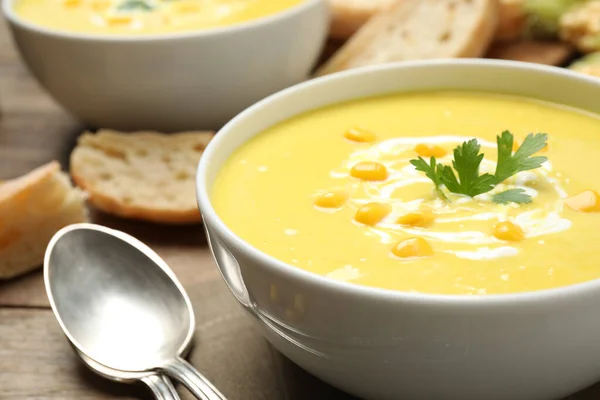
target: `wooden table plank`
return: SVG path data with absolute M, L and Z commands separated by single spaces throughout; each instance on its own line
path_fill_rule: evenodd
M 190 296 L 195 308 L 197 321 L 196 342 L 189 360 L 210 379 L 232 400 L 298 400 L 324 398 L 334 400 L 351 400 L 352 398 L 320 382 L 291 363 L 271 348 L 255 329 L 250 320 L 235 302 L 223 283 L 219 281 L 201 282 L 191 285 Z M 86 399 L 84 400 L 151 398 L 143 388 L 113 383 L 98 377 L 89 371 L 77 360 L 49 310 L 0 308 L 0 399 L 32 399 L 55 400 Z M 184 399 L 194 399 L 184 389 L 178 388 Z

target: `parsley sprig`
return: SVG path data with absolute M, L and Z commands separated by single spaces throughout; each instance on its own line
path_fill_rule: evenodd
M 497 136 L 497 150 L 498 154 L 495 174 L 485 173 L 480 175 L 480 166 L 485 154 L 480 153 L 481 147 L 476 139 L 471 139 L 456 147 L 453 152 L 452 167 L 439 163 L 435 157 L 430 158 L 429 163 L 421 157 L 410 161 L 418 171 L 424 172 L 429 179 L 434 183 L 437 193 L 445 200 L 449 200 L 442 190 L 442 184 L 449 192 L 473 197 L 491 191 L 497 185 L 520 172 L 538 168 L 547 161 L 547 157 L 533 155 L 543 149 L 547 143 L 548 135 L 544 133 L 529 134 L 517 150 L 513 152 L 514 137 L 508 130 Z M 491 200 L 500 204 L 507 204 L 512 202 L 520 204 L 530 203 L 533 199 L 522 189 L 511 189 L 494 195 Z
M 421 157 L 414 159 L 410 161 L 416 168 L 419 171 L 424 172 L 429 179 L 433 181 L 437 192 L 443 199 L 448 200 L 447 196 L 443 192 L 441 189 L 442 183 L 443 185 L 442 177 L 445 165 L 438 164 L 436 158 L 432 156 L 429 164 Z
M 125 0 L 118 5 L 117 8 L 118 11 L 143 11 L 145 12 L 153 10 L 155 8 L 151 4 L 144 0 Z

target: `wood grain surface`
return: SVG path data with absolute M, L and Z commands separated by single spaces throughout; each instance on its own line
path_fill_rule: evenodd
M 93 221 L 131 233 L 154 248 L 171 266 L 188 292 L 194 305 L 197 320 L 196 341 L 189 360 L 213 381 L 230 400 L 349 400 L 353 398 L 319 381 L 291 363 L 272 348 L 258 333 L 227 290 L 212 260 L 201 227 L 168 228 L 140 223 L 130 223 L 94 213 Z M 143 387 L 110 382 L 91 373 L 77 360 L 49 309 L 41 274 L 39 270 L 18 279 L 0 284 L 0 399 L 58 400 L 151 399 L 150 393 Z M 17 176 L 53 159 L 58 159 L 66 169 L 69 152 L 83 127 L 57 106 L 36 84 L 22 64 L 13 47 L 4 22 L 0 19 L 0 180 Z M 591 400 L 600 398 L 600 385 L 569 398 L 573 400 Z M 193 398 L 180 388 L 183 399 Z

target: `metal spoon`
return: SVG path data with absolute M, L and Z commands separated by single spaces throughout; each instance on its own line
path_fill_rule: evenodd
M 110 380 L 122 383 L 134 383 L 138 381 L 145 383 L 147 387 L 151 390 L 157 400 L 180 400 L 180 397 L 169 378 L 164 375 L 151 372 L 127 372 L 111 369 L 100 364 L 91 359 L 74 347 L 75 352 L 86 366 L 91 370 L 95 372 L 99 375 Z M 186 344 L 186 354 L 191 344 L 191 339 Z
M 180 381 L 197 397 L 204 400 L 225 400 L 224 396 L 192 366 L 181 357 L 193 335 L 195 320 L 190 300 L 174 274 L 162 259 L 148 247 L 130 235 L 94 224 L 74 224 L 59 230 L 51 240 L 46 251 L 44 266 L 45 285 L 51 306 L 62 329 L 75 348 L 94 362 L 110 369 L 136 373 L 152 372 L 165 374 Z
M 119 382 L 126 383 L 132 383 L 139 381 L 145 383 L 152 392 L 157 400 L 181 400 L 169 378 L 161 374 L 151 373 L 131 373 L 110 369 L 102 365 L 97 363 L 82 353 L 75 349 L 76 352 L 87 367 L 98 374 L 108 379 Z

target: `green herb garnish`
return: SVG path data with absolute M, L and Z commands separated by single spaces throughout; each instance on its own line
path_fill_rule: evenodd
M 443 167 L 442 181 L 447 188 L 452 192 L 466 195 L 471 197 L 488 192 L 493 189 L 495 181 L 495 177 L 488 173 L 481 175 L 479 173 L 480 164 L 484 157 L 484 153 L 479 153 L 480 146 L 476 139 L 465 142 L 454 149 L 453 169 L 448 166 Z M 454 170 L 457 172 L 459 178 L 455 175 Z
M 429 164 L 421 157 L 411 160 L 411 164 L 415 166 L 417 170 L 425 173 L 427 177 L 433 181 L 435 185 L 437 191 L 440 196 L 446 200 L 448 200 L 446 196 L 441 189 L 442 181 L 442 177 L 444 166 L 441 164 L 437 164 L 436 158 L 432 156 Z
M 149 11 L 153 10 L 154 7 L 153 7 L 145 1 L 141 0 L 127 0 L 123 2 L 117 7 L 118 12 L 119 11 L 133 11 L 137 10 L 144 11 Z
M 546 146 L 548 135 L 543 133 L 533 134 L 529 134 L 514 154 L 512 153 L 514 137 L 509 131 L 504 131 L 501 135 L 497 137 L 498 153 L 497 167 L 495 172 L 496 184 L 500 183 L 521 171 L 525 171 L 539 168 L 543 163 L 547 161 L 547 157 L 540 156 L 530 157 L 541 150 Z
M 441 186 L 445 186 L 447 190 L 453 193 L 473 197 L 491 191 L 497 185 L 520 172 L 539 168 L 548 158 L 541 156 L 531 157 L 546 146 L 548 135 L 543 133 L 529 134 L 517 150 L 513 153 L 514 136 L 507 130 L 497 137 L 498 154 L 496 171 L 493 175 L 488 173 L 480 174 L 480 166 L 484 157 L 477 139 L 471 139 L 456 147 L 453 153 L 452 167 L 438 163 L 435 157 L 431 157 L 429 164 L 421 157 L 410 161 L 418 171 L 424 172 L 428 178 L 432 180 L 438 193 L 443 198 L 447 200 L 447 196 L 443 192 Z M 523 189 L 511 189 L 493 196 L 492 201 L 501 204 L 513 203 L 523 204 L 532 202 L 531 198 Z
M 523 189 L 517 188 L 519 189 L 510 189 L 500 193 L 493 195 L 492 201 L 499 204 L 507 204 L 512 202 L 516 203 L 521 204 L 531 203 L 532 199 Z

